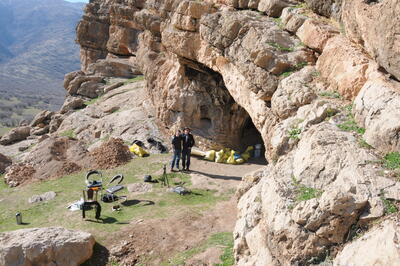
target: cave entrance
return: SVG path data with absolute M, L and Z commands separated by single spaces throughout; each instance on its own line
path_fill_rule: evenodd
M 261 149 L 260 156 L 261 160 L 265 160 L 264 156 L 265 152 L 264 143 L 260 133 L 255 126 L 246 110 L 236 103 L 226 87 L 222 77 L 219 73 L 197 62 L 186 59 L 180 59 L 181 63 L 185 66 L 185 77 L 189 84 L 190 91 L 195 92 L 190 95 L 187 101 L 191 103 L 186 106 L 183 124 L 190 127 L 198 140 L 199 147 L 203 149 L 213 149 L 218 150 L 225 147 L 233 149 L 240 152 L 244 152 L 248 146 L 261 145 Z
M 248 117 L 245 121 L 241 129 L 240 138 L 240 144 L 239 148 L 241 152 L 245 151 L 245 150 L 248 146 L 252 146 L 255 147 L 260 145 L 261 146 L 260 153 L 260 157 L 256 160 L 264 161 L 265 159 L 265 149 L 264 142 L 262 138 L 261 134 L 252 121 L 252 120 L 249 115 Z

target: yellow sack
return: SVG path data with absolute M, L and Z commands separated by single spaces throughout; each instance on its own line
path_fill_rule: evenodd
M 252 146 L 248 146 L 245 151 L 246 152 L 250 153 L 250 151 L 251 151 L 255 148 Z
M 214 151 L 216 150 L 209 150 L 211 151 L 207 151 L 205 157 L 203 158 L 209 161 L 214 161 L 216 152 Z
M 228 158 L 226 162 L 229 164 L 235 164 L 235 160 L 234 158 L 235 152 L 236 151 L 232 150 L 229 157 Z
M 249 159 L 251 156 L 249 152 L 244 152 L 246 153 L 242 153 L 241 156 L 244 161 L 250 160 Z
M 223 162 L 226 163 L 227 163 L 227 161 L 231 154 L 231 150 L 229 148 L 225 148 L 223 149 L 224 151 L 223 158 Z
M 136 144 L 132 144 L 134 145 L 130 146 L 129 150 L 133 153 L 141 157 L 145 157 L 143 156 L 150 154 L 142 148 Z
M 196 156 L 203 157 L 207 154 L 206 153 L 196 148 L 192 148 L 191 151 L 191 155 Z
M 221 163 L 225 160 L 223 160 L 224 154 L 224 150 L 219 150 L 221 151 L 216 152 L 215 157 L 215 162 L 220 163 Z
M 237 159 L 235 160 L 236 164 L 241 164 L 245 162 L 246 161 L 242 158 Z

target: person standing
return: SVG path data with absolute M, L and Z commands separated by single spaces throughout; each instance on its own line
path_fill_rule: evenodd
M 188 127 L 184 129 L 184 134 L 182 134 L 182 162 L 183 170 L 189 171 L 190 163 L 191 149 L 195 144 L 195 142 L 193 136 L 190 132 L 190 130 Z
M 182 140 L 181 131 L 179 130 L 178 129 L 175 133 L 175 134 L 172 139 L 172 143 L 173 157 L 171 164 L 171 173 L 173 170 L 175 164 L 178 171 L 179 169 L 179 163 L 182 150 Z

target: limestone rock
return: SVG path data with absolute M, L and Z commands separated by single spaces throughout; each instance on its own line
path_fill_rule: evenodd
M 41 228 L 23 229 L 0 234 L 0 265 L 55 265 L 77 266 L 84 262 L 92 256 L 95 241 L 92 235 L 86 232 L 69 230 L 59 227 L 53 227 L 49 228 Z
M 40 136 L 48 133 L 49 131 L 50 126 L 49 125 L 45 125 L 42 127 L 36 127 L 32 128 L 30 134 L 34 136 Z
M 0 140 L 0 144 L 3 145 L 10 145 L 10 144 L 24 140 L 30 135 L 31 128 L 28 126 L 21 126 L 23 127 L 18 127 L 11 130 L 9 132 L 2 136 L 2 137 Z
M 387 72 L 400 79 L 400 41 L 399 37 L 400 19 L 398 15 L 400 12 L 400 6 L 397 0 L 378 1 L 350 0 L 343 0 L 343 11 L 342 18 L 347 36 L 353 41 L 362 45 L 365 49 Z
M 32 127 L 33 127 L 37 126 L 42 128 L 45 126 L 43 125 L 48 125 L 51 119 L 51 118 L 54 114 L 54 112 L 45 110 L 43 111 L 42 111 L 35 116 L 30 125 Z
M 288 8 L 284 8 L 281 17 L 281 19 L 285 29 L 293 33 L 296 33 L 299 28 L 300 28 L 307 18 L 305 15 L 303 15 L 304 10 L 300 8 L 286 7 Z
M 377 64 L 370 60 L 360 49 L 360 48 L 353 44 L 348 40 L 341 36 L 336 36 L 328 41 L 322 53 L 317 62 L 317 69 L 321 74 L 321 76 L 327 79 L 330 85 L 331 89 L 336 90 L 346 99 L 354 99 L 369 77 L 371 73 L 376 72 L 378 68 Z
M 304 44 L 313 49 L 317 50 L 318 52 L 322 52 L 329 39 L 340 33 L 339 31 L 332 26 L 316 20 L 312 19 L 307 19 L 297 30 L 296 34 Z
M 346 245 L 343 249 L 336 257 L 334 260 L 334 265 L 338 266 L 353 265 L 394 265 L 400 261 L 400 249 L 398 241 L 400 237 L 400 223 L 398 218 L 393 217 L 393 218 L 386 220 L 354 241 Z
M 67 113 L 68 111 L 73 110 L 79 109 L 84 107 L 84 101 L 83 99 L 78 97 L 68 96 L 64 102 L 60 110 L 60 113 L 63 114 Z
M 277 89 L 272 98 L 271 103 L 271 108 L 272 112 L 278 116 L 279 118 L 284 119 L 295 114 L 298 108 L 304 105 L 311 103 L 312 100 L 316 98 L 316 94 L 310 86 L 310 84 L 316 71 L 315 67 L 308 66 L 284 79 L 280 83 Z
M 340 19 L 340 17 L 342 9 L 342 1 L 344 0 L 305 0 L 305 1 L 310 8 L 316 13 L 320 15 L 322 15 L 326 17 L 332 17 L 338 19 Z
M 269 16 L 274 17 L 278 17 L 280 16 L 283 9 L 291 5 L 296 5 L 297 3 L 296 1 L 288 0 L 260 0 L 258 7 L 258 10 L 264 12 Z
M 400 138 L 399 134 L 400 130 L 400 83 L 392 80 L 388 80 L 382 76 L 376 78 L 372 78 L 365 83 L 355 100 L 354 105 L 354 112 L 356 121 L 363 127 L 367 130 L 366 131 L 363 137 L 368 143 L 379 150 L 384 153 L 398 151 L 400 150 Z
M 141 73 L 136 66 L 132 64 L 132 61 L 127 58 L 108 58 L 99 60 L 94 63 L 90 64 L 87 69 L 87 73 L 90 73 L 90 75 L 105 77 L 115 77 L 128 78 L 132 78 L 136 75 L 140 75 Z
M 395 186 L 400 182 L 379 176 L 381 169 L 365 163 L 378 158 L 358 146 L 357 140 L 351 133 L 339 130 L 336 126 L 325 122 L 312 126 L 302 134 L 297 149 L 279 158 L 275 165 L 271 165 L 264 169 L 263 175 L 258 183 L 243 194 L 238 203 L 239 214 L 234 233 L 235 241 L 235 252 L 238 265 L 248 265 L 257 261 L 267 262 L 271 265 L 292 265 L 298 263 L 304 263 L 313 257 L 317 257 L 325 253 L 325 249 L 332 244 L 339 244 L 344 242 L 351 225 L 357 221 L 362 214 L 376 217 L 383 214 L 365 206 L 376 206 L 376 199 L 390 187 Z M 308 188 L 316 193 L 312 198 L 304 201 L 299 200 L 301 193 L 299 187 Z
M 62 122 L 64 118 L 62 114 L 55 114 L 50 122 L 49 127 L 49 133 L 53 133 L 58 129 Z
M 0 174 L 3 174 L 4 173 L 6 168 L 12 164 L 12 160 L 6 156 L 0 153 Z
M 101 82 L 103 82 L 103 78 L 99 76 L 89 76 L 85 75 L 80 72 L 74 72 L 65 77 L 64 83 L 64 87 L 70 95 L 80 95 L 92 98 L 97 97 L 101 92 L 101 87 L 105 85 Z
M 48 201 L 54 199 L 56 197 L 56 193 L 54 191 L 50 191 L 39 195 L 34 195 L 28 199 L 28 202 L 31 203 L 35 203 L 43 201 Z

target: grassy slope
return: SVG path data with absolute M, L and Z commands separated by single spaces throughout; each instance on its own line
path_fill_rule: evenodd
M 154 185 L 152 192 L 128 197 L 128 201 L 140 200 L 140 203 L 129 206 L 122 206 L 122 212 L 111 212 L 111 204 L 102 203 L 102 217 L 105 221 L 104 223 L 90 222 L 82 220 L 80 211 L 71 212 L 65 207 L 80 198 L 84 187 L 84 171 L 57 179 L 15 188 L 8 188 L 4 183 L 0 181 L 0 232 L 31 227 L 60 226 L 92 232 L 97 241 L 104 244 L 112 239 L 112 233 L 120 230 L 132 220 L 166 217 L 177 210 L 189 208 L 193 211 L 203 211 L 213 206 L 219 201 L 229 199 L 230 195 L 217 196 L 214 191 L 192 189 L 196 194 L 182 196 L 168 192 L 159 184 Z M 161 169 L 163 163 L 169 159 L 169 155 L 153 155 L 146 158 L 136 158 L 126 165 L 113 169 L 103 171 L 104 177 L 110 177 L 118 173 L 124 174 L 125 178 L 124 184 L 141 182 L 144 174 L 153 174 Z M 179 264 L 210 246 L 217 245 L 223 248 L 228 246 L 228 253 L 231 252 L 231 232 L 211 236 L 208 241 L 195 248 L 188 253 L 176 255 L 173 259 Z M 46 202 L 29 204 L 27 199 L 33 195 L 43 193 L 49 191 L 55 191 L 57 195 L 56 199 Z M 170 184 L 177 182 L 184 182 L 186 187 L 191 187 L 190 176 L 182 173 L 170 174 Z M 15 223 L 15 212 L 22 212 L 23 222 L 28 223 L 22 226 Z M 94 220 L 94 211 L 89 211 L 87 218 Z M 129 191 L 125 191 L 120 195 L 126 195 Z M 227 241 L 226 245 L 220 244 Z

